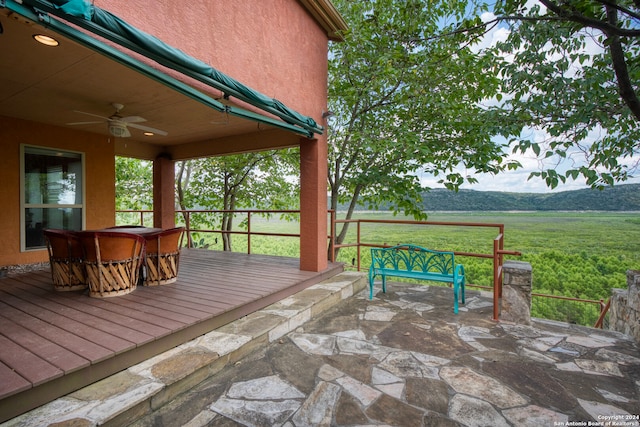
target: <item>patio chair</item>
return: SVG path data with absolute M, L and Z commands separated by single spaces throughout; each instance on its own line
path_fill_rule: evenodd
M 177 227 L 170 229 L 161 231 L 145 235 L 146 243 L 145 269 L 146 275 L 144 282 L 144 286 L 154 286 L 174 283 L 177 279 L 179 264 L 180 249 L 182 245 L 184 227 Z
M 89 297 L 109 297 L 127 294 L 135 290 L 137 286 L 144 257 L 145 241 L 143 237 L 129 233 L 102 231 L 85 231 L 77 233 L 84 249 L 85 265 L 89 287 Z
M 68 230 L 47 229 L 43 231 L 46 240 L 54 289 L 57 291 L 70 291 L 83 290 L 87 288 L 87 284 L 83 258 L 83 254 L 82 247 L 76 233 Z

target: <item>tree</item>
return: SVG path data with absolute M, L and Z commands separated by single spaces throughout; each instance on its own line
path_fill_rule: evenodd
M 497 26 L 507 26 L 509 36 L 486 53 L 496 59 L 496 71 L 501 77 L 503 102 L 497 109 L 502 117 L 508 110 L 512 119 L 502 130 L 502 134 L 512 139 L 516 152 L 533 152 L 541 161 L 541 170 L 531 175 L 542 177 L 551 188 L 567 180 L 583 177 L 590 186 L 598 188 L 628 179 L 638 167 L 638 152 L 640 141 L 640 101 L 638 97 L 640 74 L 639 42 L 640 38 L 640 4 L 629 0 L 541 0 L 533 6 L 525 0 L 499 0 L 494 7 L 495 18 L 482 23 L 478 19 L 465 21 L 461 28 L 471 29 L 471 34 L 477 35 Z
M 133 210 L 152 209 L 153 205 L 153 195 L 151 190 L 153 181 L 152 175 L 153 175 L 151 162 L 125 157 L 116 157 L 116 210 Z
M 492 56 L 473 53 L 466 34 L 455 31 L 468 12 L 467 2 L 446 2 L 410 0 L 374 0 L 368 1 L 336 0 L 335 4 L 350 26 L 343 42 L 331 44 L 329 65 L 329 107 L 335 116 L 330 119 L 329 144 L 329 181 L 332 209 L 337 209 L 340 203 L 347 203 L 346 219 L 350 219 L 358 203 L 374 209 L 384 202 L 390 202 L 394 213 L 403 212 L 418 219 L 425 217 L 421 209 L 421 192 L 425 189 L 419 180 L 422 173 L 435 174 L 448 188 L 455 189 L 464 182 L 476 182 L 472 175 L 464 176 L 455 169 L 462 164 L 470 173 L 479 172 L 495 173 L 518 165 L 503 161 L 503 146 L 491 139 L 500 124 L 494 121 L 498 114 L 482 104 L 483 100 L 490 98 L 498 91 L 500 82 L 493 72 Z M 337 237 L 337 244 L 343 241 L 347 230 L 347 223 Z
M 260 209 L 290 209 L 298 203 L 297 188 L 298 190 L 297 171 L 299 157 L 296 150 L 281 150 L 251 153 L 178 162 L 176 177 L 177 200 L 181 210 L 198 209 L 223 210 L 218 217 L 202 216 L 198 219 L 208 228 L 215 228 L 214 222 L 219 221 L 220 230 L 232 232 L 235 215 L 232 211 L 243 208 Z M 232 251 L 231 233 L 222 233 L 223 250 Z M 192 222 L 191 228 L 199 228 L 198 224 Z

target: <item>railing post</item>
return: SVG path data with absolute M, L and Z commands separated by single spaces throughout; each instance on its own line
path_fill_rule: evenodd
M 247 212 L 247 246 L 248 244 L 247 253 L 251 255 L 251 212 Z
M 361 269 L 361 222 L 359 219 L 357 222 L 357 271 L 359 272 Z
M 502 291 L 501 288 L 501 277 L 502 273 L 498 255 L 499 247 L 498 243 L 499 237 L 494 239 L 493 252 L 493 272 L 494 276 L 493 285 L 493 320 L 497 321 L 499 319 L 500 311 L 500 300 Z
M 190 217 L 190 213 L 189 211 L 185 211 L 185 224 L 187 235 L 187 247 L 189 248 L 193 248 L 192 235 L 191 236 Z
M 330 237 L 329 248 L 331 256 L 330 260 L 331 260 L 332 263 L 335 262 L 335 235 L 336 217 L 335 210 L 330 210 Z

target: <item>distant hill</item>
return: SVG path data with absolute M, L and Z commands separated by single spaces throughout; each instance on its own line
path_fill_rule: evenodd
M 425 211 L 584 211 L 640 211 L 640 184 L 626 184 L 606 188 L 602 190 L 585 189 L 551 193 L 527 193 L 489 192 L 469 190 L 459 190 L 457 193 L 446 189 L 435 189 L 428 192 L 423 195 Z
M 551 193 L 530 193 L 492 192 L 469 190 L 460 190 L 456 192 L 444 189 L 434 189 L 423 194 L 423 211 L 430 211 L 640 211 L 640 184 L 623 184 L 601 190 L 585 189 Z M 381 206 L 379 210 L 388 210 L 389 206 Z M 340 205 L 339 210 L 347 209 L 345 205 Z M 362 205 L 359 210 L 367 210 Z

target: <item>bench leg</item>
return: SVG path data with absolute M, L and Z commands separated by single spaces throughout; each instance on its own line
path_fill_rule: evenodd
M 454 296 L 454 314 L 458 314 L 458 308 L 459 306 L 458 301 L 460 296 L 461 303 L 465 305 L 465 282 L 464 278 L 459 282 L 461 283 L 455 283 L 453 284 Z
M 370 297 L 370 301 L 373 297 L 374 287 L 375 278 L 376 274 L 373 270 L 369 270 L 369 281 Z M 381 277 L 382 289 L 383 293 L 386 293 L 386 275 L 382 274 Z
M 371 269 L 369 272 L 369 283 L 370 295 L 370 299 L 371 301 L 373 297 L 374 285 L 374 281 L 375 275 Z
M 458 286 L 460 286 L 456 283 L 453 284 L 454 302 L 454 314 L 458 314 Z

